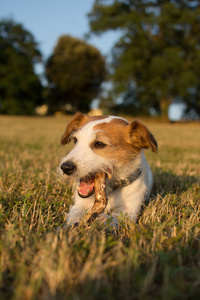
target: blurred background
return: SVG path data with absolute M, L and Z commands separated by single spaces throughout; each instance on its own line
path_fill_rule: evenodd
M 130 0 L 47 0 L 0 0 L 0 113 L 16 115 L 58 115 L 74 113 L 78 110 L 92 114 L 117 114 L 156 118 L 163 121 L 194 120 L 199 120 L 200 116 L 200 1 Z

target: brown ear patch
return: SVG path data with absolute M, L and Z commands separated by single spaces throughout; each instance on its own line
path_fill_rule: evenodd
M 68 125 L 61 139 L 61 144 L 66 144 L 70 142 L 70 136 L 71 136 L 73 132 L 77 131 L 78 129 L 84 125 L 84 123 L 88 123 L 86 121 L 87 117 L 83 114 L 79 112 L 78 111 Z
M 141 149 L 145 149 L 152 148 L 150 149 L 154 152 L 157 152 L 157 143 L 154 137 L 148 129 L 142 124 L 136 121 L 133 121 L 129 126 L 128 124 L 129 133 L 131 141 L 133 147 L 136 151 L 140 151 Z
M 61 139 L 61 144 L 65 145 L 66 144 L 70 142 L 70 138 L 73 133 L 81 129 L 83 126 L 92 121 L 103 119 L 108 117 L 106 116 L 96 116 L 92 117 L 85 115 L 80 112 L 77 112 L 66 128 L 66 129 Z

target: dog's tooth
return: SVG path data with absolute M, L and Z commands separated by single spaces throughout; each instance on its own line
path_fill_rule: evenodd
M 107 176 L 109 180 L 112 178 L 112 174 L 111 173 L 107 173 Z
M 113 170 L 109 169 L 108 170 L 106 173 L 109 180 L 112 178 L 112 171 Z

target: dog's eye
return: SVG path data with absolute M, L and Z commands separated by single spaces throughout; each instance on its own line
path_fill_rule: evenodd
M 103 142 L 96 141 L 94 145 L 95 148 L 101 149 L 107 146 L 105 145 L 107 144 L 101 143 Z
M 77 139 L 75 136 L 73 139 L 74 144 L 76 144 L 78 140 Z

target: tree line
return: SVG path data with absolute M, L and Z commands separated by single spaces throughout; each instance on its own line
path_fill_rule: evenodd
M 152 1 L 144 0 L 113 0 L 109 1 L 95 0 L 91 11 L 88 15 L 90 26 L 90 34 L 102 35 L 104 32 L 117 30 L 122 34 L 112 50 L 109 64 L 99 50 L 85 41 L 66 35 L 59 37 L 52 54 L 44 63 L 47 83 L 44 87 L 35 71 L 35 66 L 38 62 L 42 62 L 42 56 L 38 44 L 32 34 L 21 25 L 9 20 L 0 21 L 0 112 L 12 114 L 30 114 L 34 113 L 35 106 L 44 103 L 48 104 L 50 113 L 62 109 L 69 105 L 73 111 L 80 110 L 87 112 L 92 101 L 98 96 L 101 100 L 100 105 L 113 113 L 123 112 L 127 113 L 148 115 L 152 113 L 159 115 L 164 119 L 168 119 L 168 108 L 171 103 L 183 103 L 185 107 L 185 114 L 191 118 L 200 118 L 200 1 L 175 0 L 171 1 L 159 0 Z M 101 86 L 106 80 L 111 83 L 109 92 L 101 94 Z M 119 99 L 121 104 L 117 104 Z
M 65 110 L 66 104 L 70 105 L 71 111 L 81 110 L 87 113 L 91 101 L 96 97 L 100 90 L 101 83 L 104 81 L 106 72 L 105 61 L 99 50 L 82 40 L 66 35 L 60 37 L 53 51 L 52 55 L 44 62 L 42 60 L 42 56 L 38 44 L 32 34 L 25 29 L 21 24 L 17 24 L 11 20 L 5 20 L 0 22 L 0 113 L 13 114 L 34 114 L 36 106 L 46 103 L 49 107 L 49 112 L 52 113 L 58 110 Z M 44 63 L 45 69 L 45 77 L 47 81 L 47 85 L 43 86 L 40 79 L 35 71 L 36 63 Z

